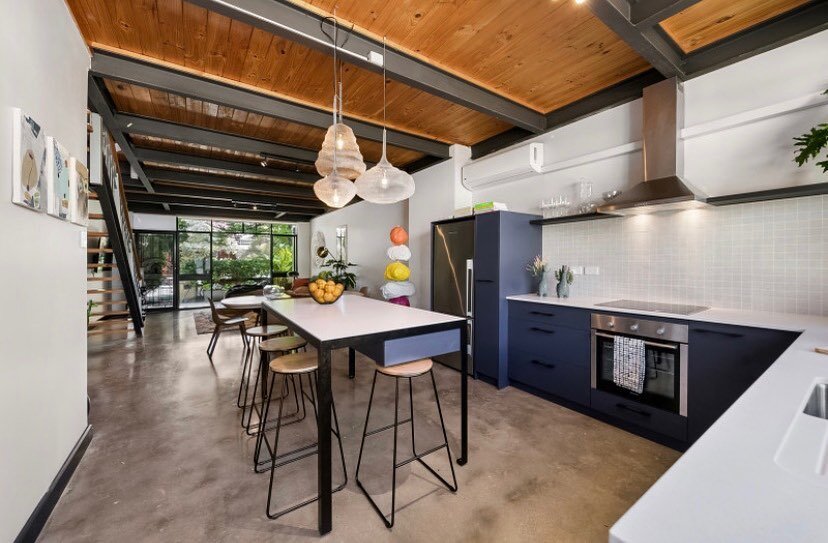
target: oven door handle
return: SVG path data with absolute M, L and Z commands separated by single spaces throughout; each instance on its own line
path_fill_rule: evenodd
M 653 342 L 647 340 L 643 340 L 645 345 L 658 348 L 662 348 L 676 350 L 680 347 L 678 345 Z M 614 339 L 617 336 L 600 332 L 595 332 L 596 336 L 610 339 Z

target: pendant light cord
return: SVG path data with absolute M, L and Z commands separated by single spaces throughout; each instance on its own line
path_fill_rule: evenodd
M 387 157 L 386 156 L 386 128 L 387 124 L 386 119 L 386 84 L 387 86 L 386 71 L 387 56 L 386 45 L 386 36 L 383 36 L 383 70 L 382 74 L 383 86 L 383 158 Z

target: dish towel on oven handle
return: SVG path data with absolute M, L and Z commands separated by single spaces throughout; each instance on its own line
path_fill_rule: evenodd
M 644 388 L 646 368 L 645 353 L 645 345 L 643 340 L 621 336 L 615 336 L 613 348 L 613 380 L 616 385 L 638 394 L 642 393 Z

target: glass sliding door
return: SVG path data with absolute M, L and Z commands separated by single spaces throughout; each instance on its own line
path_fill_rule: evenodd
M 141 264 L 143 283 L 141 291 L 143 306 L 148 309 L 167 309 L 175 307 L 175 255 L 176 245 L 174 232 L 135 232 L 139 259 Z
M 211 232 L 178 231 L 179 262 L 178 287 L 178 306 L 182 309 L 208 306 L 211 284 Z
M 212 292 L 214 300 L 221 300 L 229 289 L 239 286 L 249 286 L 270 284 L 270 237 L 268 224 L 213 221 L 212 260 Z

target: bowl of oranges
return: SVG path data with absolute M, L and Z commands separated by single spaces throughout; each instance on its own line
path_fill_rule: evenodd
M 317 303 L 324 304 L 330 304 L 338 300 L 344 291 L 344 285 L 340 283 L 336 283 L 332 280 L 327 280 L 320 278 L 309 283 L 308 288 L 311 296 Z

